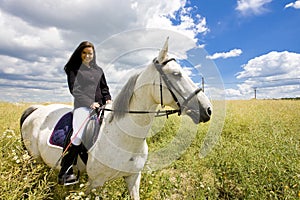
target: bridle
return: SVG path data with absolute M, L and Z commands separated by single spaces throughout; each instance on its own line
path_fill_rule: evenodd
M 201 88 L 198 88 L 193 92 L 186 98 L 184 97 L 172 83 L 164 72 L 163 69 L 163 67 L 171 61 L 176 61 L 176 59 L 174 58 L 169 59 L 165 61 L 160 64 L 158 60 L 155 58 L 153 61 L 153 63 L 157 71 L 159 72 L 160 76 L 160 86 L 161 106 L 164 107 L 163 100 L 162 84 L 162 80 L 163 80 L 172 97 L 176 103 L 178 107 L 178 109 L 177 110 L 173 110 L 175 111 L 179 114 L 177 115 L 181 115 L 182 111 L 187 107 L 188 102 L 202 90 Z M 177 97 L 174 92 L 175 91 L 184 101 L 181 105 Z
M 162 108 L 164 108 L 163 97 L 163 84 L 162 82 L 163 80 L 172 97 L 176 103 L 178 107 L 178 109 L 167 110 L 149 111 L 134 111 L 136 110 L 123 111 L 125 112 L 133 114 L 143 114 L 156 113 L 156 117 L 163 116 L 167 116 L 167 117 L 172 114 L 178 113 L 178 116 L 180 116 L 182 112 L 186 107 L 187 109 L 187 105 L 191 99 L 199 93 L 203 89 L 199 88 L 198 88 L 193 92 L 186 98 L 184 97 L 172 83 L 164 72 L 163 67 L 169 63 L 171 61 L 176 61 L 176 59 L 174 58 L 169 59 L 161 63 L 155 58 L 153 61 L 153 63 L 157 71 L 159 72 L 160 76 L 160 96 L 161 104 Z M 101 111 L 114 111 L 116 110 L 104 108 L 106 107 L 104 106 L 103 106 L 98 109 Z M 181 105 L 179 101 L 175 93 L 175 92 L 184 100 L 182 104 Z

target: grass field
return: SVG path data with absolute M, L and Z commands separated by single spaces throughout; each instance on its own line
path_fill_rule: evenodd
M 197 135 L 190 146 L 180 158 L 164 169 L 152 172 L 143 172 L 140 191 L 141 199 L 254 199 L 300 199 L 300 101 L 286 100 L 251 100 L 247 101 L 226 101 L 226 119 L 220 139 L 212 152 L 204 158 L 199 158 L 199 151 L 205 135 L 210 124 L 208 123 L 201 125 Z M 57 172 L 53 172 L 46 166 L 33 160 L 23 149 L 20 136 L 19 125 L 19 120 L 23 110 L 30 104 L 16 104 L 0 102 L 0 155 L 1 159 L 0 166 L 0 199 L 130 199 L 124 181 L 120 179 L 106 183 L 103 187 L 86 194 L 87 182 L 87 176 L 83 174 L 79 185 L 64 187 L 56 184 Z M 172 137 L 172 124 L 162 130 L 161 133 L 149 139 L 150 151 Z M 171 124 L 177 119 L 171 117 L 167 122 Z

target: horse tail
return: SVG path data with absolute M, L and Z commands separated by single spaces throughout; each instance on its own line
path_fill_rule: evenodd
M 26 148 L 23 141 L 22 126 L 27 117 L 37 109 L 41 106 L 38 105 L 33 105 L 31 106 L 24 111 L 20 119 L 20 129 L 22 144 L 23 148 L 26 149 Z
M 24 122 L 27 117 L 33 112 L 41 106 L 36 105 L 32 105 L 34 106 L 31 106 L 24 111 L 20 119 L 20 129 L 21 129 Z

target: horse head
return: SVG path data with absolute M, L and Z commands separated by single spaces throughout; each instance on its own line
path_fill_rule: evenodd
M 164 104 L 170 106 L 175 109 L 179 109 L 179 114 L 184 114 L 189 116 L 195 123 L 206 122 L 210 119 L 212 112 L 212 107 L 211 103 L 207 97 L 204 93 L 191 79 L 184 71 L 174 58 L 169 59 L 168 56 L 168 37 L 157 58 L 153 60 L 153 65 L 158 72 L 160 78 L 156 78 L 156 82 L 160 82 L 155 84 L 160 86 L 160 90 L 154 90 L 157 92 L 153 95 L 156 102 L 160 104 Z

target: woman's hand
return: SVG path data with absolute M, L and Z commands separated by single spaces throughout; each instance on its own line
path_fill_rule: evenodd
M 92 103 L 93 104 L 89 107 L 92 109 L 95 109 L 100 107 L 100 104 L 97 102 L 96 102 Z
M 107 99 L 106 104 L 111 104 L 112 102 L 112 100 L 108 100 Z

